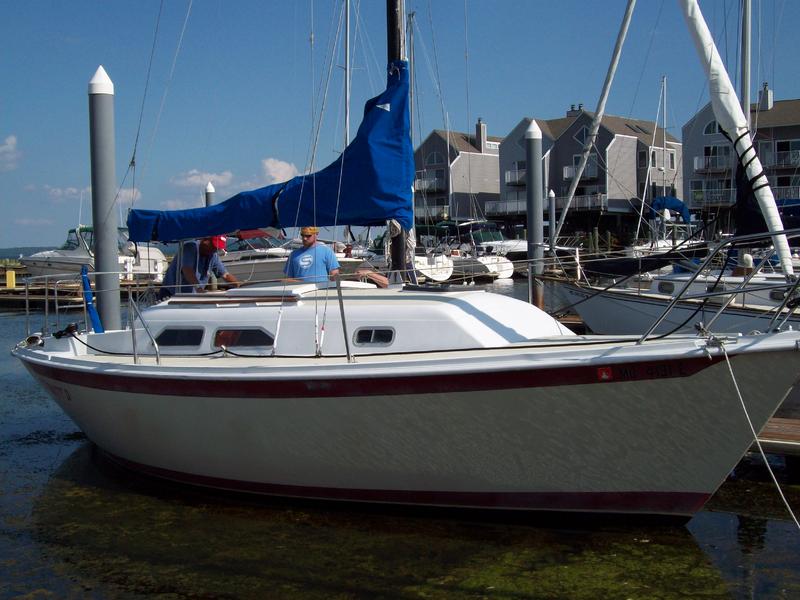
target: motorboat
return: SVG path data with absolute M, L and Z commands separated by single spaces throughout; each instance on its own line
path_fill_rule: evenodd
M 79 273 L 83 265 L 88 265 L 90 271 L 94 271 L 94 230 L 92 226 L 81 225 L 69 230 L 65 243 L 57 249 L 38 252 L 26 257 L 21 257 L 19 261 L 31 276 L 70 275 Z M 129 240 L 127 228 L 119 227 L 117 240 L 120 277 L 127 280 L 140 279 L 150 279 L 157 282 L 162 281 L 168 262 L 163 252 L 151 244 L 134 244 Z
M 301 241 L 296 239 L 281 240 L 261 230 L 251 230 L 228 235 L 228 245 L 221 258 L 225 268 L 241 282 L 275 282 L 285 277 L 284 270 L 287 260 L 293 249 L 302 246 Z M 346 256 L 343 248 L 335 252 L 342 274 L 353 274 L 364 260 Z

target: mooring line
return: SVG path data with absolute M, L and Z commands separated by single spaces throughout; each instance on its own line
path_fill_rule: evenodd
M 720 343 L 720 347 L 724 356 L 738 397 L 754 439 L 764 463 L 777 490 L 784 504 L 796 527 L 800 530 L 800 523 L 794 513 L 788 502 L 774 473 L 770 466 L 762 446 L 753 425 L 734 374 L 731 363 L 724 344 Z

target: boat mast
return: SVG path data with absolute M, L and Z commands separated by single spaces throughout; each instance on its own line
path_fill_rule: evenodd
M 406 56 L 404 26 L 405 22 L 404 13 L 404 0 L 387 0 L 387 63 L 391 64 L 396 61 L 404 60 Z M 405 280 L 406 259 L 406 244 L 407 232 L 401 228 L 400 234 L 391 239 L 390 248 L 390 280 Z M 387 225 L 387 231 L 391 230 Z
M 678 0 L 708 80 L 711 103 L 718 124 L 733 142 L 734 150 L 745 170 L 773 241 L 784 274 L 788 276 L 794 274 L 788 240 L 783 232 L 783 226 L 772 191 L 763 170 L 761 162 L 755 151 L 742 107 L 738 103 L 735 91 L 696 0 Z
M 345 92 L 345 107 L 344 146 L 346 148 L 350 141 L 350 103 L 351 81 L 350 58 L 350 0 L 345 0 Z
M 667 132 L 666 105 L 666 91 L 667 81 L 666 76 L 662 76 L 662 106 L 663 110 L 662 119 L 662 195 L 667 196 L 666 185 L 667 155 L 666 136 Z
M 555 237 L 559 236 L 578 185 L 588 160 L 591 149 L 596 139 L 604 112 L 605 106 L 627 32 L 631 19 L 636 0 L 629 0 L 626 9 L 613 53 L 612 60 L 608 70 L 599 102 L 596 109 L 589 133 L 585 140 L 581 159 L 571 182 L 566 203 L 564 207 L 555 232 Z
M 741 58 L 741 102 L 748 130 L 749 132 L 751 125 L 750 102 L 750 78 L 751 56 L 751 0 L 743 0 L 742 5 Z

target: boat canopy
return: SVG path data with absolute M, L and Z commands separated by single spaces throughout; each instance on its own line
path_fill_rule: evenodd
M 658 196 L 653 201 L 650 207 L 651 211 L 651 219 L 655 219 L 658 212 L 667 209 L 674 212 L 680 213 L 683 222 L 689 224 L 691 218 L 689 209 L 684 202 L 673 196 Z
M 362 226 L 383 225 L 389 218 L 398 221 L 405 230 L 413 228 L 412 189 L 414 174 L 413 149 L 410 136 L 409 105 L 409 74 L 407 61 L 393 61 L 388 66 L 388 79 L 386 91 L 366 103 L 362 122 L 355 137 L 336 161 L 320 171 L 254 190 L 242 192 L 221 203 L 207 207 L 174 211 L 136 209 L 129 212 L 127 223 L 131 240 L 138 242 L 155 241 L 173 241 L 265 227 L 358 225 Z

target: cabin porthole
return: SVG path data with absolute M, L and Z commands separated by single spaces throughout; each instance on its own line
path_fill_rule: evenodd
M 658 292 L 665 294 L 673 294 L 675 286 L 673 282 L 661 281 L 658 284 Z
M 357 346 L 376 346 L 383 347 L 391 345 L 394 342 L 395 332 L 393 328 L 385 327 L 363 327 L 356 330 L 354 334 L 354 344 Z

